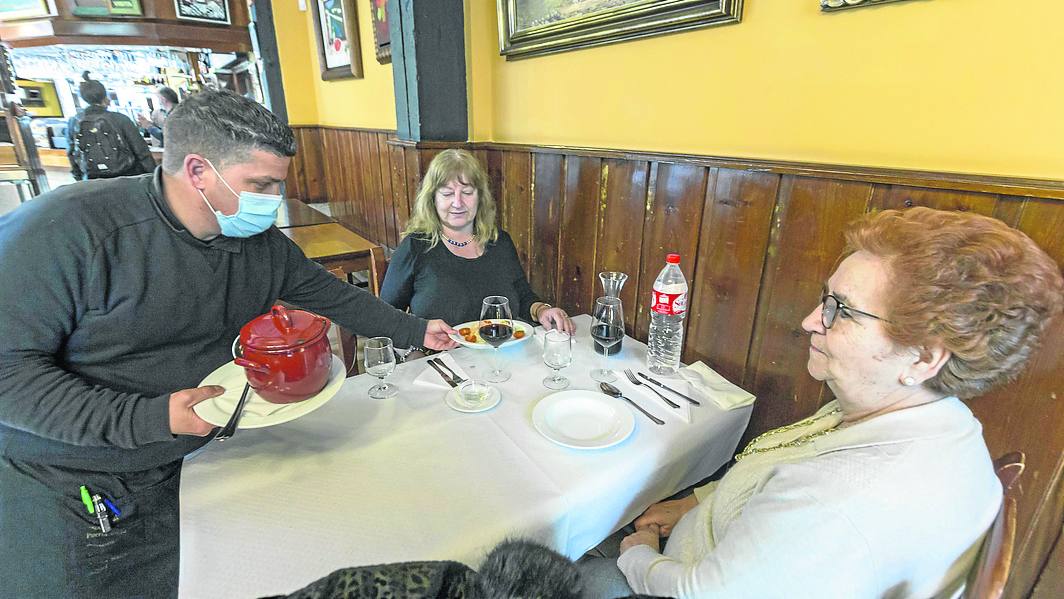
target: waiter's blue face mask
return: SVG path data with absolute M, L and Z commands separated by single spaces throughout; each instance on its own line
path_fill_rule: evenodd
M 238 197 L 238 211 L 232 215 L 225 215 L 219 211 L 214 209 L 206 197 L 202 190 L 198 190 L 204 201 L 214 214 L 221 230 L 221 234 L 228 237 L 245 238 L 261 233 L 267 229 L 275 222 L 282 200 L 282 196 L 278 194 L 269 194 L 246 191 L 236 193 L 220 174 L 210 161 L 204 159 L 229 191 Z

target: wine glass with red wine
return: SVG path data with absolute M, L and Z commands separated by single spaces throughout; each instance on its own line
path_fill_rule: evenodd
M 493 368 L 486 377 L 486 381 L 498 383 L 510 380 L 511 373 L 502 369 L 498 357 L 498 350 L 501 345 L 512 338 L 514 329 L 511 311 L 508 299 L 503 296 L 489 296 L 483 299 L 479 328 L 479 335 L 486 342 L 491 345 L 494 358 Z
M 607 296 L 598 298 L 594 308 L 591 335 L 595 343 L 601 350 L 603 357 L 602 368 L 592 370 L 591 375 L 594 380 L 611 383 L 618 379 L 608 367 L 610 348 L 620 342 L 624 336 L 624 325 L 622 304 L 620 298 Z

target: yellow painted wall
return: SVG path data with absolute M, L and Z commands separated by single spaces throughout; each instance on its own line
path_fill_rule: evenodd
M 376 61 L 369 2 L 360 0 L 355 3 L 358 11 L 359 33 L 364 79 L 321 80 L 312 11 L 308 5 L 315 0 L 307 0 L 308 11 L 299 12 L 297 0 L 282 0 L 273 3 L 274 19 L 283 80 L 290 123 L 294 125 L 316 125 L 384 129 L 396 129 L 394 94 L 391 64 L 381 65 Z
M 473 140 L 630 149 L 1064 179 L 1064 3 L 1059 0 L 915 0 L 830 14 L 820 13 L 818 0 L 746 0 L 743 23 L 530 59 L 507 62 L 499 56 L 494 0 L 466 0 L 471 127 Z

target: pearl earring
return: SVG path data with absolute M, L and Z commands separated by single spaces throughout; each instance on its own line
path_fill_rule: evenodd
M 910 376 L 903 378 L 903 384 L 907 386 L 911 386 L 915 385 L 915 381 L 916 382 L 914 378 Z

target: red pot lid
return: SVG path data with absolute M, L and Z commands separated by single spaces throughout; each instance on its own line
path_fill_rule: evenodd
M 270 313 L 262 315 L 245 324 L 240 333 L 241 345 L 247 348 L 266 351 L 292 349 L 314 342 L 326 334 L 331 322 L 324 317 L 302 310 L 289 310 L 281 306 L 274 306 Z

